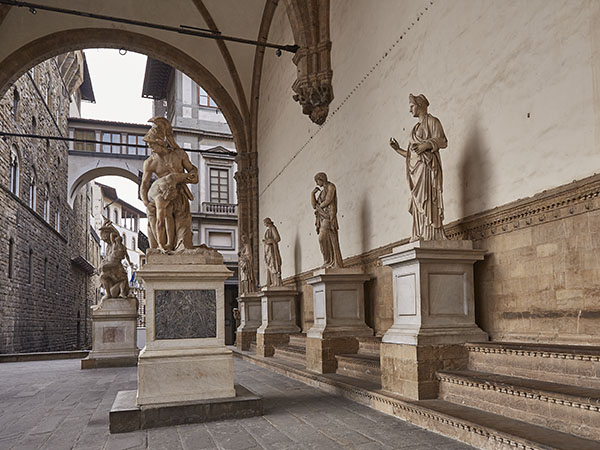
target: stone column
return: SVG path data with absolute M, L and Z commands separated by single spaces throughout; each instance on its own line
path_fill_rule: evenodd
M 373 330 L 365 324 L 364 283 L 371 277 L 358 269 L 342 268 L 317 269 L 311 278 L 307 279 L 307 284 L 313 285 L 314 317 L 314 326 L 307 332 L 306 347 L 306 368 L 319 373 L 335 372 L 337 368 L 336 354 L 349 354 L 358 352 L 358 336 L 373 336 Z
M 148 255 L 146 264 L 138 273 L 144 281 L 147 295 L 147 329 L 146 346 L 139 356 L 137 406 L 154 406 L 184 402 L 188 403 L 203 400 L 235 397 L 232 352 L 224 346 L 224 280 L 232 274 L 222 262 L 213 261 L 200 254 L 182 254 L 170 255 L 154 253 Z
M 111 298 L 103 300 L 100 304 L 92 308 L 92 350 L 87 357 L 81 361 L 81 369 L 87 369 L 107 367 L 137 366 L 139 349 L 137 347 L 137 327 L 138 305 L 136 296 L 126 298 Z
M 262 310 L 262 325 L 256 330 L 257 350 L 257 354 L 261 356 L 268 357 L 273 356 L 274 352 L 274 347 L 278 345 L 284 345 L 288 343 L 290 334 L 299 333 L 300 329 L 296 323 L 296 304 L 295 299 L 298 293 L 294 288 L 283 286 L 274 286 L 272 287 L 263 287 L 261 292 L 262 296 L 261 302 Z
M 444 240 L 440 241 L 418 241 L 395 248 L 392 254 L 381 257 L 382 263 L 393 268 L 393 301 L 394 323 L 384 336 L 380 349 L 382 380 L 382 388 L 412 399 L 437 398 L 438 383 L 435 375 L 438 370 L 448 370 L 466 367 L 468 356 L 464 343 L 471 341 L 488 341 L 488 335 L 475 324 L 474 305 L 473 263 L 484 258 L 485 250 L 473 249 L 471 241 Z
M 241 350 L 246 351 L 250 350 L 251 343 L 256 341 L 256 332 L 261 323 L 261 300 L 262 294 L 259 292 L 244 293 L 238 297 L 238 307 L 240 311 L 241 321 L 239 326 L 236 331 L 236 347 Z

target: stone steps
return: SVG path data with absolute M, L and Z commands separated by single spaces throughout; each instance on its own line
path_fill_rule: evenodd
M 370 381 L 381 384 L 381 380 L 380 359 L 378 355 L 363 353 L 356 354 L 346 354 L 336 355 L 337 365 L 336 373 L 338 374 Z
M 428 410 L 428 414 L 435 422 L 422 422 L 418 424 L 431 429 L 437 429 L 444 434 L 480 448 L 493 449 L 515 448 L 524 449 L 595 450 L 600 449 L 600 442 L 576 436 L 572 434 L 559 431 L 474 408 L 438 399 L 417 401 L 417 405 Z
M 466 370 L 464 371 L 443 371 L 436 373 L 440 382 L 439 398 L 456 404 L 463 405 L 564 432 L 573 434 L 589 439 L 600 439 L 600 390 L 495 374 Z
M 292 346 L 306 348 L 306 334 L 302 333 L 299 333 L 295 334 L 290 334 L 289 337 L 289 345 Z
M 358 353 L 362 354 L 366 354 L 377 355 L 379 358 L 380 351 L 381 337 L 375 336 L 371 336 L 367 337 L 358 337 L 359 345 Z
M 600 389 L 600 347 L 565 345 L 533 344 L 502 342 L 487 342 L 485 343 L 470 343 L 466 344 L 469 351 L 469 368 L 473 370 L 534 379 L 551 382 Z
M 286 360 L 298 363 L 304 366 L 306 363 L 306 349 L 302 347 L 294 345 L 287 345 L 275 347 L 274 352 L 273 358 Z

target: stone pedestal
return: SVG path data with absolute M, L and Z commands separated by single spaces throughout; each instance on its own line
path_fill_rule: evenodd
M 146 346 L 140 354 L 138 368 L 138 379 L 137 404 L 142 406 L 168 404 L 176 402 L 196 402 L 208 399 L 235 397 L 232 352 L 224 346 L 224 280 L 232 274 L 221 262 L 206 260 L 206 256 L 193 254 L 173 255 L 149 254 L 146 265 L 137 273 L 143 279 L 146 290 L 147 309 Z
M 371 277 L 357 269 L 332 268 L 316 270 L 311 278 L 307 279 L 307 284 L 313 285 L 314 317 L 314 326 L 307 332 L 306 347 L 306 368 L 319 373 L 335 372 L 337 367 L 336 354 L 349 353 L 356 353 L 358 349 L 358 342 L 357 337 L 374 335 L 373 330 L 365 324 L 364 283 Z
M 81 369 L 87 369 L 109 367 L 136 366 L 138 360 L 137 335 L 137 326 L 138 304 L 136 296 L 126 298 L 111 298 L 103 300 L 101 304 L 92 308 L 92 350 L 87 357 L 81 361 Z
M 276 287 L 264 287 L 261 292 L 262 296 L 261 302 L 262 310 L 262 325 L 256 330 L 257 350 L 257 354 L 261 356 L 268 357 L 273 356 L 274 352 L 274 347 L 278 345 L 284 345 L 288 343 L 290 334 L 299 333 L 300 329 L 296 323 L 296 305 L 295 300 L 298 293 L 295 289 L 284 286 Z
M 381 257 L 382 263 L 393 268 L 393 301 L 394 323 L 383 337 L 380 350 L 382 377 L 382 388 L 413 399 L 436 398 L 438 386 L 435 373 L 439 370 L 459 369 L 466 366 L 468 356 L 463 344 L 469 341 L 487 341 L 488 335 L 475 324 L 474 310 L 473 263 L 484 258 L 485 250 L 473 249 L 471 241 L 418 241 L 395 248 L 392 254 Z
M 251 343 L 256 342 L 256 332 L 262 321 L 261 316 L 261 303 L 262 293 L 258 292 L 241 294 L 238 298 L 238 306 L 241 317 L 241 321 L 239 326 L 236 331 L 236 347 L 241 350 L 246 351 L 250 350 Z

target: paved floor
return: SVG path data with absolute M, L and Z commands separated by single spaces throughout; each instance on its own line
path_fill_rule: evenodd
M 365 450 L 380 449 L 447 450 L 469 449 L 470 447 L 427 431 L 348 400 L 329 394 L 247 362 L 235 359 L 236 380 L 264 398 L 265 413 L 263 417 L 157 429 L 114 435 L 108 434 L 108 413 L 118 390 L 136 389 L 136 368 L 81 370 L 79 360 L 67 360 L 0 364 L 0 449 L 55 449 L 59 450 L 74 449 L 154 449 L 177 450 L 225 449 L 230 450 L 257 449 L 355 449 Z

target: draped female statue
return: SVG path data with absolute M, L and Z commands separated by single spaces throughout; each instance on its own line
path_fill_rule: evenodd
M 410 191 L 409 210 L 413 218 L 413 223 L 411 241 L 424 240 L 442 240 L 447 239 L 443 228 L 444 208 L 442 195 L 443 187 L 442 165 L 439 150 L 447 147 L 447 140 L 441 122 L 435 117 L 428 113 L 429 102 L 423 94 L 415 96 L 411 93 L 409 97 L 410 113 L 419 120 L 412 130 L 407 149 L 401 148 L 395 138 L 390 138 L 390 145 L 395 151 L 406 159 L 406 174 Z

